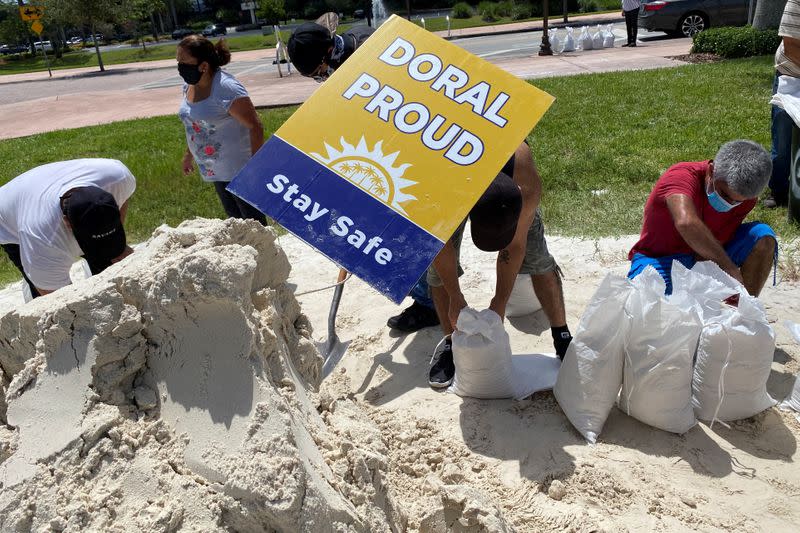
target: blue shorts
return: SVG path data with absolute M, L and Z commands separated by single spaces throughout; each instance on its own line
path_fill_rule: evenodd
M 760 238 L 769 236 L 776 240 L 773 266 L 776 270 L 778 256 L 777 237 L 770 226 L 761 222 L 751 222 L 740 225 L 732 239 L 724 247 L 729 258 L 739 267 L 743 264 Z M 697 261 L 692 254 L 682 254 L 653 258 L 636 253 L 631 261 L 631 266 L 627 278 L 632 279 L 639 275 L 648 265 L 652 265 L 659 273 L 666 282 L 666 294 L 672 294 L 671 270 L 673 261 L 678 261 L 688 268 L 692 268 Z M 775 272 L 772 283 L 775 284 Z

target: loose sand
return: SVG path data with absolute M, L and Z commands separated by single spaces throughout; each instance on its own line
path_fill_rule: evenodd
M 800 424 L 793 414 L 773 409 L 729 427 L 698 425 L 682 437 L 652 429 L 614 409 L 596 446 L 588 446 L 571 426 L 549 391 L 522 401 L 465 399 L 427 387 L 428 359 L 440 336 L 436 327 L 402 337 L 385 328 L 386 318 L 402 310 L 355 278 L 347 282 L 337 324 L 339 336 L 350 345 L 341 364 L 316 391 L 321 363 L 309 340 L 323 340 L 331 291 L 292 296 L 334 282 L 338 269 L 291 235 L 278 238 L 288 263 L 268 232 L 248 223 L 197 220 L 173 230 L 162 229 L 129 260 L 96 277 L 22 306 L 17 283 L 0 293 L 0 361 L 7 408 L 0 400 L 0 414 L 13 428 L 0 426 L 0 531 L 385 531 L 794 531 L 800 521 L 800 475 L 797 446 Z M 581 240 L 551 237 L 548 245 L 564 271 L 569 324 L 573 329 L 594 289 L 607 271 L 626 272 L 625 254 L 633 239 Z M 800 368 L 800 349 L 781 323 L 785 319 L 800 322 L 800 284 L 785 280 L 762 295 L 779 342 L 768 390 L 779 401 L 791 391 L 794 375 Z M 471 305 L 487 306 L 493 284 L 494 256 L 476 251 L 465 238 L 463 287 Z M 553 351 L 548 326 L 542 312 L 506 321 L 514 354 Z

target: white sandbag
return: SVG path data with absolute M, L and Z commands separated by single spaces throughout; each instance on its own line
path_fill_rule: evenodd
M 565 36 L 561 50 L 561 52 L 572 52 L 576 50 L 576 46 L 575 41 L 573 28 L 569 26 L 566 30 L 566 36 Z
M 541 305 L 537 297 L 533 288 L 531 276 L 528 274 L 519 274 L 517 277 L 506 307 L 506 316 L 510 318 L 525 316 L 533 313 L 541 309 Z
M 651 426 L 674 433 L 685 433 L 696 424 L 692 403 L 692 363 L 702 327 L 700 319 L 696 311 L 686 304 L 682 295 L 675 293 L 668 301 L 664 295 L 666 286 L 662 276 L 652 267 L 648 267 L 632 281 L 635 290 L 628 300 L 625 311 L 631 316 L 631 329 L 624 347 L 625 357 L 622 389 L 619 400 L 619 407 L 629 415 Z
M 599 24 L 598 24 L 595 32 L 592 36 L 592 43 L 593 49 L 602 49 L 604 46 L 604 37 L 603 32 Z
M 585 51 L 593 49 L 593 42 L 591 37 L 589 33 L 588 26 L 582 27 L 580 35 L 578 39 L 578 45 L 579 49 Z
M 595 442 L 616 400 L 622 381 L 623 359 L 623 345 L 629 329 L 629 321 L 624 311 L 625 305 L 632 290 L 630 280 L 609 273 L 600 284 L 586 308 L 562 363 L 554 390 L 555 396 L 565 414 L 576 429 L 591 443 Z
M 687 282 L 693 296 L 701 301 L 703 328 L 696 355 L 692 387 L 693 391 L 692 400 L 697 419 L 711 422 L 720 421 L 724 422 L 748 418 L 774 405 L 776 401 L 770 397 L 766 389 L 775 350 L 775 337 L 760 300 L 749 295 L 743 286 L 724 272 L 713 262 L 697 263 L 687 274 L 685 267 L 673 267 L 673 278 L 695 278 L 694 282 Z M 728 293 L 738 294 L 738 306 L 728 305 L 722 299 Z
M 486 399 L 513 398 L 520 399 L 540 390 L 549 390 L 554 386 L 560 362 L 555 355 L 535 354 L 516 357 L 512 356 L 509 338 L 498 315 L 492 310 L 477 311 L 466 307 L 461 312 L 457 321 L 457 328 L 452 335 L 452 348 L 456 374 L 450 391 L 462 396 Z
M 606 29 L 604 33 L 603 42 L 603 48 L 609 48 L 614 47 L 615 41 L 615 36 L 613 32 L 613 25 L 609 24 Z
M 551 49 L 555 54 L 561 50 L 561 43 L 556 28 L 548 29 L 548 37 L 550 44 Z
M 788 411 L 792 411 L 797 414 L 795 416 L 799 422 L 800 420 L 800 374 L 796 374 L 793 388 L 791 392 L 779 406 L 781 410 Z
M 800 422 L 800 374 L 796 375 L 792 391 L 790 393 L 779 406 L 783 410 L 790 410 L 795 412 L 798 419 Z M 796 342 L 800 343 L 800 324 L 788 321 L 783 322 L 785 326 L 790 332 L 796 341 Z

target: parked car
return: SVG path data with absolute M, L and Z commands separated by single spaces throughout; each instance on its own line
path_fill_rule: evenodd
M 649 31 L 663 31 L 671 35 L 680 35 L 689 37 L 712 26 L 746 26 L 748 15 L 747 11 L 749 0 L 655 0 L 643 3 L 639 13 L 639 26 Z
M 0 46 L 0 54 L 6 55 L 19 53 L 23 53 L 28 51 L 28 47 L 23 45 L 9 45 L 5 44 Z
M 78 36 L 77 36 L 70 38 L 67 42 L 68 45 L 75 45 L 75 46 L 79 45 L 83 43 L 83 39 Z
M 85 44 L 93 46 L 95 43 L 95 41 L 99 44 L 105 41 L 105 38 L 103 34 L 99 33 L 97 34 L 88 36 L 85 40 Z
M 207 26 L 202 32 L 203 36 L 211 37 L 221 35 L 227 35 L 227 29 L 225 25 L 220 23 L 216 23 Z
M 183 28 L 179 28 L 174 30 L 171 35 L 172 39 L 176 40 L 180 40 L 189 35 L 198 33 L 194 30 Z
M 46 52 L 52 52 L 54 49 L 50 41 L 49 40 L 47 41 L 40 41 L 34 42 L 34 45 L 35 49 L 40 51 L 43 50 Z

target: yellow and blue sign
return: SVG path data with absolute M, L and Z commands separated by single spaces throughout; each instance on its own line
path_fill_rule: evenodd
M 489 63 L 395 15 L 370 37 L 263 146 L 231 183 L 229 190 L 265 212 L 294 234 L 398 303 L 404 298 L 510 156 L 553 102 L 553 97 Z

